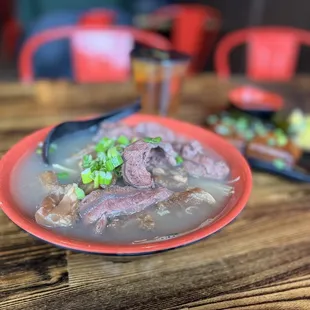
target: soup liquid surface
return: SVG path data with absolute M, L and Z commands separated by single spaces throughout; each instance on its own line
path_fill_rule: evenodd
M 173 212 L 161 216 L 156 213 L 146 209 L 146 213 L 151 215 L 155 221 L 155 225 L 154 230 L 150 231 L 143 230 L 139 227 L 139 223 L 135 220 L 128 222 L 124 227 L 116 228 L 108 226 L 102 234 L 97 235 L 92 231 L 91 227 L 85 227 L 80 223 L 76 223 L 74 227 L 66 228 L 49 228 L 65 236 L 70 236 L 80 240 L 99 241 L 106 243 L 134 243 L 145 242 L 149 240 L 165 239 L 167 236 L 186 232 L 195 229 L 204 222 L 212 221 L 225 207 L 227 199 L 219 189 L 215 186 L 210 186 L 210 181 L 191 178 L 188 186 L 199 187 L 209 192 L 216 200 L 216 204 L 212 205 L 204 204 L 201 206 L 193 208 L 189 212 L 181 211 Z M 51 166 L 47 166 L 42 162 L 41 155 L 36 154 L 35 150 L 29 155 L 25 156 L 17 166 L 11 179 L 11 188 L 13 196 L 16 201 L 25 214 L 34 220 L 34 215 L 43 198 L 47 195 L 38 177 L 43 171 L 53 170 L 57 172 L 61 172 L 60 170 L 51 168 Z M 91 140 L 93 133 L 86 131 L 76 133 L 72 135 L 63 137 L 57 141 L 57 150 L 51 154 L 51 163 L 56 163 L 77 171 L 71 178 L 61 182 L 64 184 L 68 183 L 77 182 L 79 174 L 79 170 L 76 163 L 70 166 L 65 159 L 76 153 L 88 144 Z M 209 151 L 215 156 L 214 152 Z

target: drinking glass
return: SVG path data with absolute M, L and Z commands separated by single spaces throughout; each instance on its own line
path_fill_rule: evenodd
M 186 55 L 175 51 L 165 51 L 143 46 L 138 46 L 132 50 L 131 55 L 132 72 L 135 84 L 138 92 L 141 97 L 142 109 L 144 113 L 153 114 L 157 114 L 165 116 L 174 116 L 178 109 L 180 103 L 183 80 L 186 73 L 190 58 Z

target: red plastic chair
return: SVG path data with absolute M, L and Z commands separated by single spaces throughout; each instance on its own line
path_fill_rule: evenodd
M 310 45 L 310 32 L 305 30 L 286 27 L 256 27 L 237 31 L 227 35 L 218 45 L 215 56 L 215 66 L 217 74 L 221 78 L 229 78 L 231 73 L 229 63 L 229 54 L 233 48 L 242 44 L 247 43 L 247 75 L 250 79 L 258 81 L 287 81 L 291 79 L 295 72 L 300 45 Z
M 104 9 L 93 9 L 83 14 L 78 23 L 78 25 L 85 26 L 102 26 L 113 25 L 115 21 L 116 17 L 116 12 L 112 10 Z
M 130 60 L 129 56 L 134 40 L 156 48 L 166 50 L 171 49 L 171 44 L 167 39 L 155 33 L 145 31 L 130 27 L 117 26 L 97 27 L 84 27 L 75 26 L 71 27 L 63 27 L 45 31 L 38 34 L 30 38 L 25 44 L 22 49 L 20 57 L 19 66 L 20 79 L 24 82 L 32 82 L 34 78 L 32 59 L 35 52 L 40 46 L 51 41 L 66 38 L 71 39 L 71 47 L 73 62 L 73 70 L 75 81 L 82 83 L 101 82 L 118 82 L 127 80 L 130 76 Z
M 4 24 L 2 32 L 2 39 L 4 47 L 4 50 L 8 59 L 13 59 L 17 49 L 18 41 L 22 34 L 22 28 L 18 22 L 13 18 L 11 19 L 10 19 Z
M 211 7 L 200 5 L 192 5 L 174 5 L 162 7 L 154 13 L 154 17 L 159 16 L 173 20 L 172 27 L 172 33 L 171 37 L 172 43 L 174 49 L 192 56 L 192 60 L 188 70 L 190 74 L 196 73 L 202 70 L 205 64 L 217 37 L 221 26 L 221 15 L 219 11 Z

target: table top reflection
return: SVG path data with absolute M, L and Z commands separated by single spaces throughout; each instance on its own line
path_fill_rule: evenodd
M 254 172 L 254 188 L 249 202 L 242 214 L 231 224 L 207 239 L 190 246 L 126 263 L 111 262 L 98 255 L 89 255 L 61 249 L 30 236 L 15 225 L 0 211 L 0 310 L 26 309 L 39 310 L 47 308 L 51 310 L 66 309 L 212 309 L 310 309 L 310 282 L 309 273 L 310 249 L 309 235 L 310 231 L 310 185 L 296 183 L 263 173 Z M 80 116 L 101 113 L 133 101 L 137 96 L 131 83 L 120 85 L 72 85 L 65 82 L 54 83 L 40 82 L 30 86 L 12 83 L 0 83 L 0 155 L 4 154 L 15 142 L 36 129 Z M 183 99 L 177 118 L 202 126 L 208 109 L 225 106 L 229 89 L 245 82 L 238 77 L 231 82 L 218 82 L 214 75 L 202 75 L 186 81 Z M 298 77 L 288 85 L 298 94 L 304 94 L 297 100 L 299 107 L 310 98 L 307 88 L 310 81 L 308 77 Z M 288 91 L 288 86 L 282 86 L 283 91 Z

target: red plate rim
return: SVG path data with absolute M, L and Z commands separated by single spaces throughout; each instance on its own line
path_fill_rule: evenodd
M 231 206 L 224 214 L 207 226 L 184 235 L 178 236 L 172 239 L 141 244 L 111 244 L 78 240 L 73 237 L 64 236 L 40 226 L 34 220 L 24 215 L 22 211 L 15 202 L 10 192 L 10 179 L 14 168 L 17 161 L 27 153 L 35 149 L 38 143 L 43 140 L 52 127 L 48 127 L 37 131 L 25 137 L 12 147 L 2 158 L 0 162 L 0 206 L 6 215 L 18 226 L 29 233 L 39 238 L 55 245 L 69 249 L 93 253 L 115 255 L 135 255 L 150 254 L 155 252 L 168 250 L 189 244 L 200 240 L 214 233 L 222 228 L 232 221 L 244 208 L 249 198 L 252 187 L 252 175 L 248 164 L 244 158 L 236 148 L 219 136 L 203 128 L 187 123 L 172 119 L 155 116 L 136 114 L 124 120 L 125 123 L 132 125 L 142 122 L 156 122 L 174 130 L 181 134 L 194 138 L 211 147 L 227 161 L 232 171 L 233 178 L 239 175 L 240 179 L 236 184 L 238 188 L 239 196 L 235 194 L 228 200 Z
M 255 110 L 272 112 L 273 111 L 278 111 L 283 107 L 284 101 L 283 97 L 280 95 L 276 93 L 262 89 L 257 87 L 249 86 L 243 86 L 232 89 L 231 91 L 230 91 L 228 96 L 231 103 L 240 109 L 247 111 Z M 268 96 L 273 99 L 272 100 L 267 102 L 262 102 L 261 106 L 255 103 L 252 107 L 250 102 L 248 105 L 244 105 L 244 101 L 241 96 L 243 92 L 248 91 L 249 91 L 255 93 L 259 93 L 263 95 L 264 96 Z

